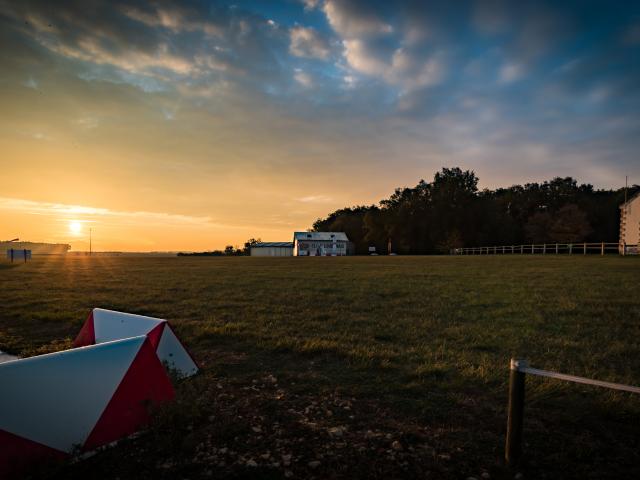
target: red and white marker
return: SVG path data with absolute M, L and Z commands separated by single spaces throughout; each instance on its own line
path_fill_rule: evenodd
M 166 320 L 157 318 L 120 312 L 98 308 L 94 308 L 85 322 L 74 343 L 74 347 L 96 344 L 139 335 L 146 335 L 149 339 L 155 350 L 159 359 L 171 369 L 175 370 L 180 377 L 187 377 L 196 374 L 199 368 L 192 357 L 179 340 Z

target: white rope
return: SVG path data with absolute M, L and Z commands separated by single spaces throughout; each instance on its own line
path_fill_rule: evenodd
M 640 393 L 640 387 L 632 386 L 597 380 L 590 379 L 582 377 L 565 374 L 533 368 L 525 366 L 518 366 L 516 369 L 521 372 L 534 375 L 552 378 L 578 383 L 597 386 L 634 393 Z

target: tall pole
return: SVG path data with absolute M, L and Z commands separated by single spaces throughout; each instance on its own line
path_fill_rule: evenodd
M 90 243 L 89 247 L 90 246 L 89 254 L 91 257 L 92 253 L 92 228 L 90 228 Z
M 628 176 L 629 175 L 625 176 L 625 187 L 624 196 L 625 212 L 626 210 L 627 197 L 628 183 Z

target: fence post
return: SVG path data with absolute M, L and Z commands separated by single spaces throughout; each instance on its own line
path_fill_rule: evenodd
M 521 245 L 520 248 L 520 253 L 523 254 L 524 246 L 525 245 Z
M 11 263 L 13 263 L 14 259 L 14 249 L 12 249 L 14 248 L 10 249 L 10 253 Z
M 525 374 L 518 369 L 521 367 L 527 367 L 527 362 L 523 360 L 512 359 L 510 363 L 509 397 L 508 404 L 508 412 L 507 431 L 505 449 L 505 460 L 508 466 L 513 467 L 518 463 L 522 453 L 522 439 L 525 391 Z
M 556 242 L 555 247 L 555 253 L 558 254 L 559 252 L 558 242 L 557 244 Z
M 583 255 L 586 255 L 587 251 L 587 246 L 586 242 L 584 242 L 583 249 Z
M 546 243 L 544 243 L 543 246 L 543 255 L 546 254 Z
M 605 250 L 605 245 L 603 241 L 601 244 L 601 254 L 603 257 Z
M 571 243 L 567 246 L 569 246 L 569 253 L 571 256 L 572 252 L 572 245 Z

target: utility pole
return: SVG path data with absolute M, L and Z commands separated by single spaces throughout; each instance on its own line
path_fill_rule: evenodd
M 89 253 L 90 257 L 92 254 L 92 228 L 90 228 L 90 243 L 89 248 L 90 246 Z
M 629 175 L 625 176 L 625 183 L 624 198 L 625 212 L 626 214 L 627 206 L 627 201 L 628 183 L 628 176 Z

